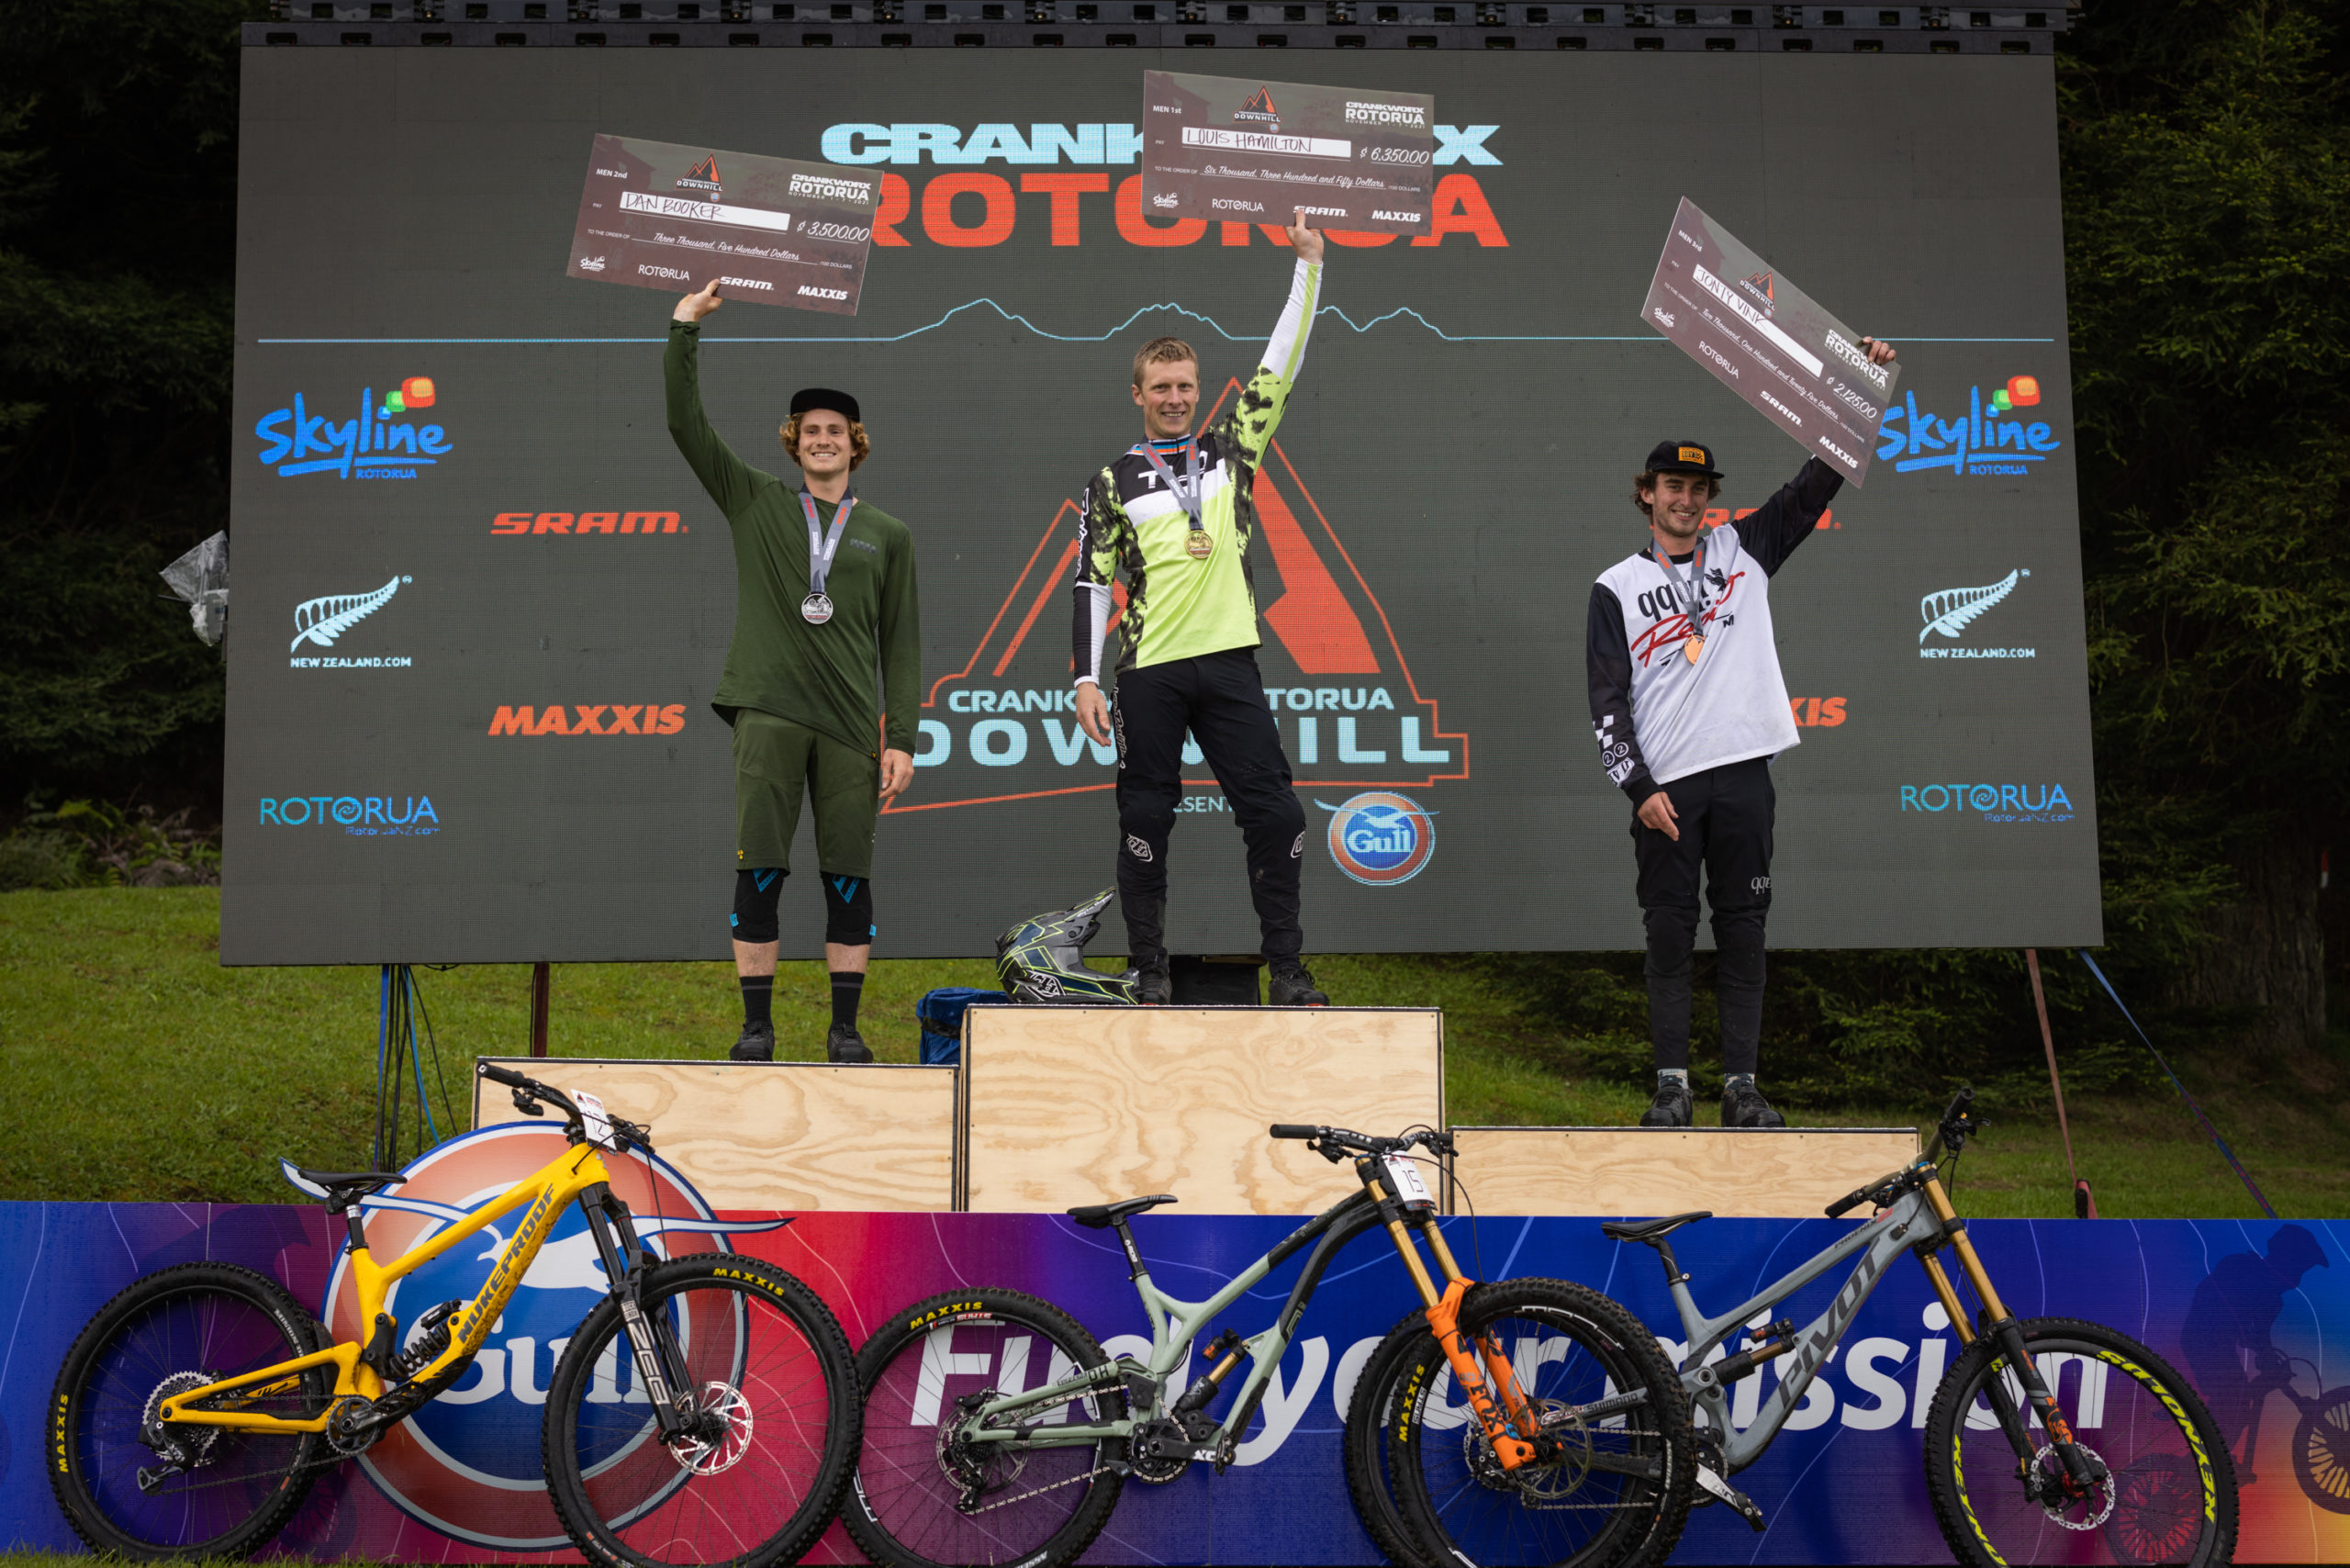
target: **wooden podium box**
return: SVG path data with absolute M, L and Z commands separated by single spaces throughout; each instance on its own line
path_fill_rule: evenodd
M 957 1121 L 963 1188 L 957 1207 L 978 1211 L 1043 1212 L 1157 1193 L 1176 1193 L 1185 1213 L 1313 1214 L 1355 1190 L 1351 1167 L 1328 1163 L 1300 1142 L 1270 1140 L 1268 1126 L 1283 1122 L 1342 1126 L 1374 1135 L 1394 1135 L 1414 1125 L 1444 1126 L 1442 1017 L 1438 1009 L 987 1006 L 968 1013 Z
M 952 1208 L 956 1188 L 955 1070 L 943 1068 L 820 1063 L 487 1058 L 558 1089 L 596 1093 L 614 1114 L 650 1127 L 657 1155 L 676 1168 L 715 1209 L 940 1211 Z M 514 1119 L 508 1088 L 476 1077 L 475 1125 Z
M 1479 1215 L 1651 1216 L 1704 1209 L 1727 1217 L 1808 1217 L 1820 1215 L 1828 1204 L 1916 1159 L 1920 1149 L 1915 1128 L 1796 1128 L 1766 1130 L 1599 1126 L 1456 1126 L 1452 1186 L 1464 1186 Z M 1449 1194 L 1449 1212 L 1465 1214 L 1470 1206 L 1456 1190 Z

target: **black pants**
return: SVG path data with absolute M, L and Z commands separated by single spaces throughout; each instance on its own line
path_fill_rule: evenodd
M 1261 925 L 1261 956 L 1270 962 L 1295 958 L 1303 948 L 1298 910 L 1305 817 L 1291 786 L 1291 773 L 1252 650 L 1236 649 L 1125 671 L 1118 679 L 1112 713 L 1120 765 L 1116 790 L 1122 837 L 1115 877 L 1135 964 L 1165 962 L 1164 923 L 1169 842 L 1181 794 L 1181 755 L 1187 732 L 1194 738 L 1228 801 L 1245 840 L 1251 898 Z
M 1699 870 L 1704 869 L 1717 948 L 1717 999 L 1725 1072 L 1755 1072 L 1765 979 L 1764 928 L 1770 903 L 1775 794 L 1766 758 L 1756 758 L 1690 775 L 1662 786 L 1677 812 L 1678 841 L 1633 819 L 1631 829 L 1638 866 L 1638 894 L 1647 934 L 1646 974 L 1656 1067 L 1685 1070 L 1689 1063 L 1692 958 L 1699 911 Z

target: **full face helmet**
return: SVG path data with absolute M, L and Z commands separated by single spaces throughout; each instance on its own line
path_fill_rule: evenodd
M 1084 946 L 1100 930 L 1099 913 L 1113 896 L 1114 890 L 1105 890 L 1091 899 L 1067 910 L 1034 916 L 1003 932 L 996 940 L 997 969 L 1002 987 L 1018 1002 L 1131 1005 L 1136 1002 L 1134 982 L 1128 976 L 1106 974 L 1086 967 Z

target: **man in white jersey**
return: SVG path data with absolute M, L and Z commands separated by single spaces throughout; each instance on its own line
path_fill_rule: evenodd
M 1590 602 L 1586 657 L 1591 710 L 1604 769 L 1635 806 L 1631 828 L 1647 940 L 1646 975 L 1658 1086 L 1642 1126 L 1689 1126 L 1692 1116 L 1689 1063 L 1691 976 L 1702 866 L 1717 947 L 1717 998 L 1723 1057 L 1722 1126 L 1774 1128 L 1786 1125 L 1756 1087 L 1774 810 L 1769 758 L 1799 742 L 1776 655 L 1768 590 L 1770 578 L 1811 532 L 1842 482 L 1841 475 L 1816 457 L 1752 513 L 1707 530 L 1702 522 L 1723 477 L 1707 445 L 1670 440 L 1653 449 L 1631 498 L 1649 520 L 1651 543 L 1598 576 Z M 1863 338 L 1872 364 L 1892 361 L 1892 345 Z

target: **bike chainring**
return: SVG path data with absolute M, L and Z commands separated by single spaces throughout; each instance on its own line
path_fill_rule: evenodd
M 1214 1438 L 1218 1423 L 1204 1411 L 1191 1411 L 1180 1417 L 1157 1418 L 1136 1426 L 1128 1442 L 1128 1463 L 1135 1478 L 1151 1484 L 1166 1484 L 1181 1476 L 1192 1462 L 1195 1450 L 1208 1445 Z
M 1468 1423 L 1463 1444 L 1467 1467 L 1478 1482 L 1489 1490 L 1516 1492 L 1536 1506 L 1557 1506 L 1581 1490 L 1589 1475 L 1592 1449 L 1590 1430 L 1572 1407 L 1556 1400 L 1534 1399 L 1529 1402 L 1536 1415 L 1544 1456 L 1511 1470 L 1505 1468 L 1473 1415 Z
M 2103 1526 L 2115 1509 L 2119 1488 L 2111 1470 L 2093 1450 L 2076 1440 L 2074 1447 L 2104 1474 L 2086 1495 L 2072 1493 L 2061 1454 L 2053 1443 L 2037 1450 L 2024 1481 L 2026 1492 L 2051 1522 L 2069 1531 L 2093 1531 Z
M 334 1402 L 329 1412 L 325 1432 L 329 1445 L 339 1454 L 345 1457 L 355 1456 L 372 1447 L 386 1428 L 370 1418 L 375 1409 L 373 1402 L 357 1395 L 348 1395 Z

